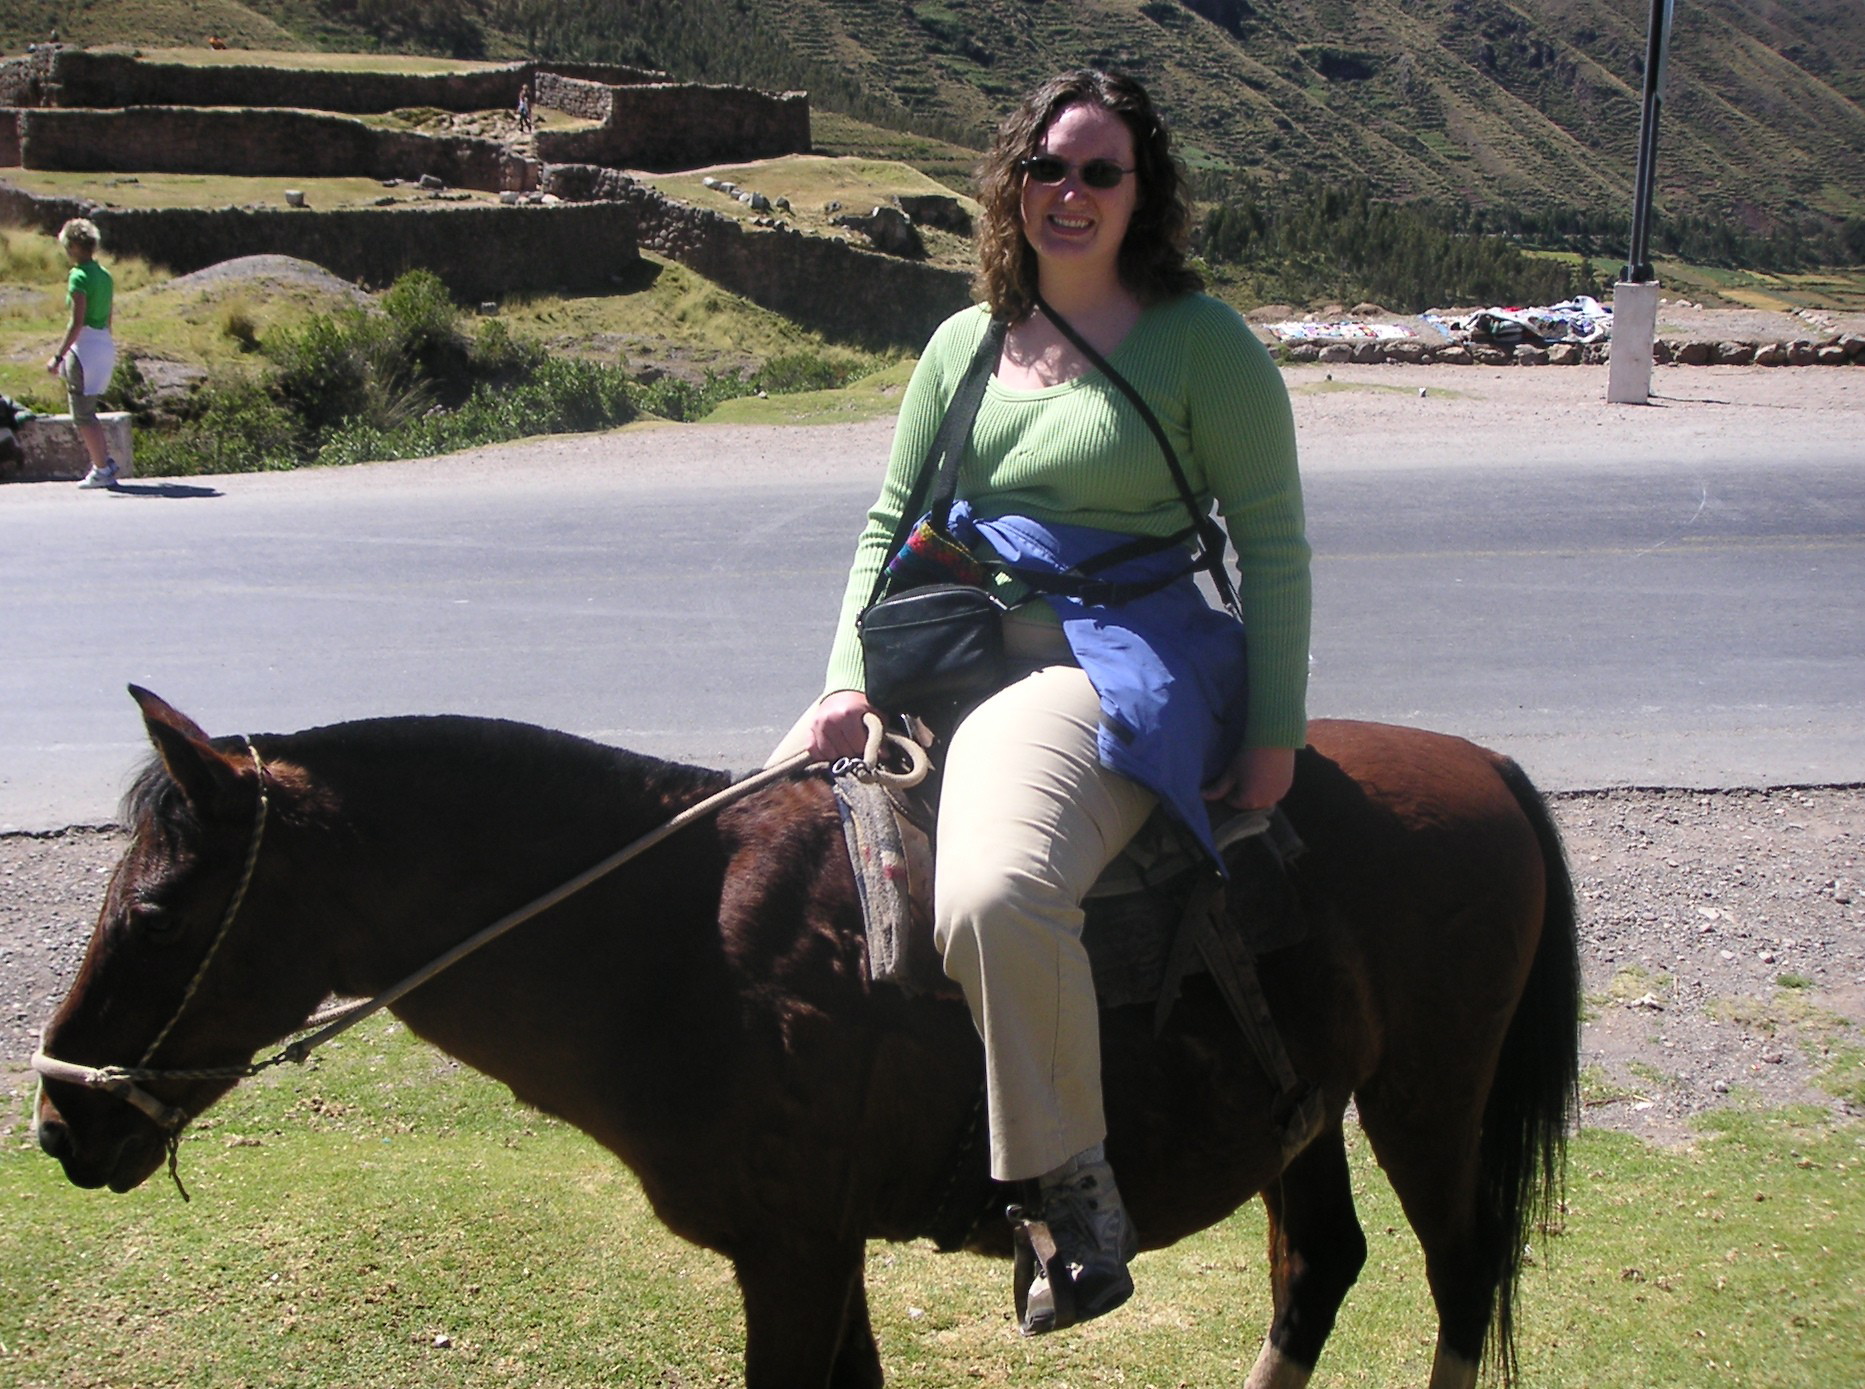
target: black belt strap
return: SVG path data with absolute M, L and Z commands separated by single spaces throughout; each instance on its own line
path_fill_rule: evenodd
M 1175 452 L 1159 420 L 1139 391 L 1037 293 L 1033 296 L 1037 306 L 1078 350 L 1128 398 L 1149 428 L 1161 448 L 1182 501 L 1192 519 L 1192 533 L 1198 536 L 1200 547 L 1186 572 L 1208 571 L 1226 608 L 1241 622 L 1243 617 L 1234 587 L 1222 567 L 1225 542 L 1224 531 L 1208 513 L 1199 506 Z

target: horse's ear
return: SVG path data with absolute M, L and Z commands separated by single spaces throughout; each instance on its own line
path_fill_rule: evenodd
M 224 806 L 243 805 L 252 799 L 250 791 L 240 792 L 239 786 L 252 769 L 214 748 L 200 726 L 150 691 L 131 684 L 128 690 L 141 709 L 147 732 L 167 771 L 198 812 L 211 815 Z

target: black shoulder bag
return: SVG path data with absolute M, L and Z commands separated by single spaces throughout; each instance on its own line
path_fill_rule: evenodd
M 973 583 L 929 582 L 881 596 L 890 586 L 890 566 L 913 535 L 929 485 L 932 491 L 927 521 L 935 539 L 953 545 L 947 527 L 961 460 L 987 384 L 1001 353 L 1008 325 L 992 320 L 957 391 L 952 398 L 901 515 L 867 605 L 856 621 L 864 655 L 866 696 L 875 707 L 890 713 L 912 713 L 936 727 L 1002 686 L 1005 675 L 1002 624 L 1003 604 L 985 588 Z

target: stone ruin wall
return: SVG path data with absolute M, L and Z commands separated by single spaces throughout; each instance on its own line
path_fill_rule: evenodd
M 463 300 L 496 299 L 513 291 L 603 291 L 637 259 L 637 236 L 651 247 L 761 305 L 835 336 L 880 347 L 919 347 L 935 325 L 969 301 L 969 275 L 911 263 L 828 238 L 749 227 L 720 214 L 679 204 L 600 165 L 673 168 L 805 152 L 810 148 L 807 94 L 666 83 L 660 75 L 589 65 L 519 66 L 448 82 L 392 76 L 142 64 L 125 56 L 47 49 L 0 66 L 0 100 L 14 100 L 26 110 L 0 111 L 0 157 L 29 166 L 287 176 L 435 177 L 458 187 L 520 192 L 540 186 L 566 202 L 552 205 L 310 210 L 281 209 L 97 209 L 86 201 L 37 197 L 0 185 L 0 220 L 52 232 L 69 216 L 90 215 L 99 223 L 109 252 L 140 256 L 180 274 L 243 255 L 283 253 L 315 262 L 350 280 L 378 288 L 413 266 L 431 269 Z M 382 130 L 318 111 L 394 109 L 411 105 L 483 109 L 513 104 L 522 80 L 534 80 L 533 102 L 603 123 L 582 132 L 538 132 L 539 156 L 567 165 L 541 186 L 545 165 L 512 156 L 500 142 Z M 69 109 L 79 100 L 122 108 L 140 99 L 162 103 L 137 109 Z
M 538 131 L 534 141 L 540 159 L 552 163 L 577 163 L 662 171 L 808 152 L 811 147 L 808 96 L 803 92 L 771 94 L 741 87 L 653 84 L 610 88 L 606 122 L 598 128 L 569 131 Z
M 837 239 L 812 236 L 783 227 L 753 228 L 727 215 L 681 203 L 611 169 L 588 165 L 545 165 L 540 187 L 579 205 L 615 205 L 630 208 L 640 246 L 677 261 L 746 299 L 833 336 L 875 348 L 898 347 L 917 351 L 939 323 L 971 302 L 969 274 L 890 257 Z
M 364 177 L 413 181 L 428 173 L 452 186 L 490 191 L 527 190 L 536 183 L 530 162 L 513 154 L 500 141 L 382 129 L 342 116 L 287 109 L 244 110 L 163 106 L 107 110 L 30 110 L 17 113 L 16 163 L 30 169 L 111 172 L 165 172 L 306 178 Z M 7 143 L 0 133 L 0 156 Z
M 666 74 L 619 65 L 522 63 L 470 72 L 418 74 L 275 68 L 255 65 L 197 65 L 149 62 L 127 55 L 46 46 L 19 58 L 0 62 L 0 106 L 103 108 L 131 106 L 295 107 L 351 114 L 377 114 L 414 106 L 459 111 L 511 108 L 525 82 L 538 83 L 547 71 L 615 86 L 666 81 Z
M 556 110 L 580 119 L 606 124 L 613 114 L 615 86 L 599 81 L 569 76 L 556 71 L 538 73 L 533 93 L 534 106 Z
M 136 255 L 181 274 L 244 256 L 278 253 L 311 261 L 344 278 L 379 290 L 413 267 L 432 270 L 464 302 L 495 300 L 510 293 L 610 290 L 638 261 L 634 210 L 615 202 L 569 205 L 465 206 L 340 209 L 314 214 L 286 209 L 107 209 L 73 199 L 40 198 L 0 185 L 0 222 L 37 228 L 51 235 L 68 217 L 89 216 L 98 223 L 107 255 Z
M 0 108 L 31 107 L 45 105 L 57 50 L 41 47 L 25 55 L 0 61 Z

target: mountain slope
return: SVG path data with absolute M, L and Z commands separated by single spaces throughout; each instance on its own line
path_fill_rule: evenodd
M 1482 207 L 1630 209 L 1649 3 L 1642 0 L 409 0 L 206 0 L 191 14 L 245 12 L 253 25 L 324 45 L 404 44 L 472 56 L 506 53 L 646 63 L 691 79 L 810 89 L 815 106 L 977 145 L 1016 96 L 1056 70 L 1085 63 L 1128 69 L 1147 82 L 1170 115 L 1192 165 L 1273 179 L 1299 172 L 1333 179 L 1364 178 L 1382 194 Z M 1660 211 L 1729 220 L 1764 233 L 1805 213 L 1865 217 L 1865 4 L 1857 0 L 1703 0 L 1678 8 L 1657 164 Z M 96 0 L 82 8 L 16 0 L 44 20 L 56 14 L 74 41 L 173 39 L 178 0 Z M 161 35 L 137 31 L 137 13 L 163 21 Z M 26 31 L 0 20 L 0 42 L 16 42 Z

